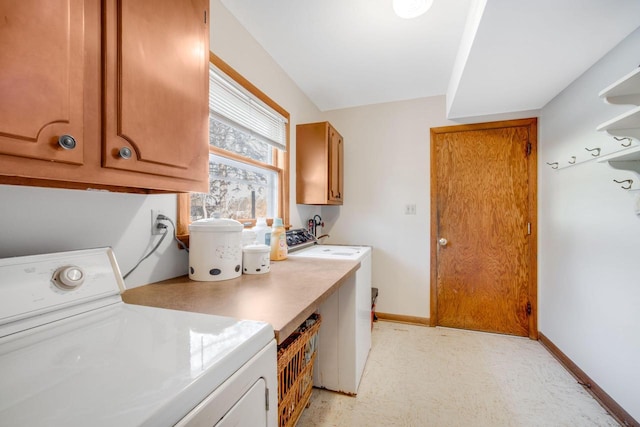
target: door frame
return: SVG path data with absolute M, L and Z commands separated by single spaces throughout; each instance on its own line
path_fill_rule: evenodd
M 537 185 L 537 118 L 521 119 L 474 124 L 460 125 L 430 128 L 430 203 L 431 207 L 430 230 L 430 317 L 429 324 L 433 327 L 438 326 L 437 309 L 437 241 L 438 237 L 437 190 L 437 161 L 434 140 L 435 135 L 448 133 L 525 126 L 529 128 L 529 142 L 531 146 L 529 157 L 528 177 L 529 185 L 528 201 L 529 205 L 529 220 L 531 224 L 531 233 L 528 241 L 529 247 L 529 273 L 528 296 L 531 307 L 531 313 L 529 317 L 529 339 L 538 340 L 537 316 Z

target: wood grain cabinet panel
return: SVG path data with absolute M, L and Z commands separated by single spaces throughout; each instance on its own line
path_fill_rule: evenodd
M 169 192 L 208 191 L 208 102 L 209 6 L 206 0 L 25 0 L 1 2 L 0 11 L 0 179 L 0 183 L 75 188 L 99 188 L 129 192 Z M 58 144 L 60 135 L 71 135 L 76 143 L 75 149 L 65 149 Z
M 208 146 L 202 142 L 207 140 L 208 121 L 202 117 L 208 117 L 208 77 L 208 50 L 203 49 L 204 41 L 208 39 L 208 26 L 206 20 L 207 0 L 176 1 L 172 0 L 139 1 L 133 0 L 118 0 L 106 2 L 107 29 L 105 60 L 106 64 L 104 104 L 105 122 L 104 153 L 104 165 L 108 167 L 196 180 L 207 179 L 208 169 L 200 166 L 208 162 Z
M 296 165 L 297 203 L 302 204 L 325 205 L 342 205 L 344 194 L 343 184 L 344 168 L 344 140 L 338 131 L 328 122 L 315 123 L 296 125 Z
M 85 139 L 83 132 L 83 101 L 84 81 L 83 77 L 84 41 L 84 0 L 51 1 L 47 0 L 30 0 L 26 1 L 3 1 L 0 10 L 0 114 L 0 153 L 36 159 L 77 164 L 82 164 Z M 62 135 L 71 135 L 76 141 L 74 149 L 64 148 L 57 143 Z

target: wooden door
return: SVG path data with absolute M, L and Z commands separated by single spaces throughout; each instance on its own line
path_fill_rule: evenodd
M 535 216 L 536 159 L 537 123 L 536 119 L 436 128 L 431 129 L 431 208 L 432 212 L 431 320 L 431 324 L 452 327 L 525 336 L 537 339 L 536 306 L 536 253 Z
M 83 164 L 84 126 L 83 98 L 85 89 L 84 68 L 85 41 L 84 34 L 85 11 L 84 0 L 51 1 L 46 0 L 3 1 L 0 7 L 0 75 L 0 153 L 22 157 L 74 164 Z M 62 135 L 70 135 L 73 139 L 66 138 L 59 145 Z
M 207 0 L 176 1 L 172 0 L 106 0 L 105 5 L 105 34 L 104 115 L 105 119 L 103 164 L 107 167 L 187 179 L 201 182 L 203 192 L 208 188 L 208 153 L 209 21 Z

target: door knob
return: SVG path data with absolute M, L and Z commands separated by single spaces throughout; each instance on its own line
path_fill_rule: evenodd
M 439 245 L 442 246 L 446 246 L 448 242 L 446 238 L 440 238 L 438 241 Z

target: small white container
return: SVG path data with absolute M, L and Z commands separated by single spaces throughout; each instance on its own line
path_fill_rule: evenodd
M 219 281 L 231 279 L 238 277 L 242 274 L 242 224 L 232 219 L 211 218 L 193 222 L 189 225 L 190 237 L 189 262 L 189 279 L 197 281 Z
M 248 245 L 243 248 L 243 274 L 264 274 L 270 272 L 270 246 L 256 242 L 254 244 Z

